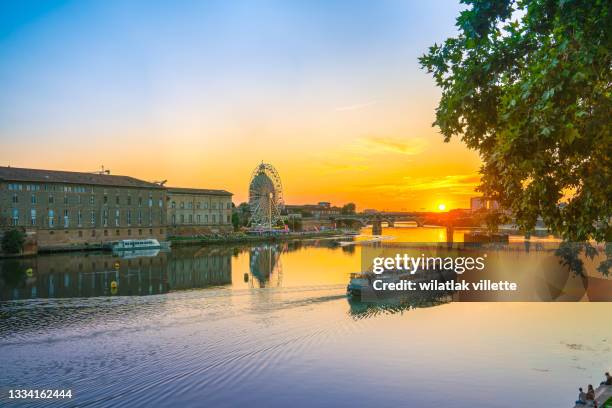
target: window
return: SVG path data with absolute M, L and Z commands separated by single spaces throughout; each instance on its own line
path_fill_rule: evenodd
M 153 234 L 153 229 L 149 229 L 149 234 Z
M 90 197 L 90 205 L 94 205 L 95 203 L 95 197 L 96 196 L 92 195 Z
M 127 235 L 130 236 L 131 234 L 131 229 L 128 229 L 127 231 Z
M 31 225 L 34 226 L 36 225 L 36 221 L 37 215 L 36 209 L 31 209 L 30 214 L 31 212 L 31 218 L 30 216 L 31 221 Z
M 212 209 L 217 209 L 217 204 L 218 203 L 214 202 L 212 204 Z
M 106 195 L 104 195 L 103 199 L 103 203 L 106 205 L 108 202 L 108 196 Z
M 139 196 L 138 199 L 138 206 L 142 206 L 142 203 L 143 201 L 141 196 Z
M 55 223 L 54 216 L 54 210 L 50 209 L 48 212 L 49 228 L 53 228 Z
M 120 198 L 117 194 L 116 199 L 116 205 L 119 205 L 120 203 Z
M 205 216 L 205 223 L 208 224 L 209 220 L 209 218 L 207 214 Z
M 91 231 L 91 236 L 94 237 L 96 236 L 96 230 L 95 229 Z
M 151 208 L 153 205 L 153 200 L 152 195 L 149 195 L 148 204 L 149 207 Z
M 131 205 L 131 196 L 128 196 L 127 199 L 127 205 Z
M 54 204 L 54 199 L 53 195 L 49 195 L 48 200 L 49 204 Z
M 180 204 L 180 208 L 183 209 L 185 208 L 184 203 L 185 202 L 181 202 Z
M 80 229 L 78 232 L 78 236 L 81 237 L 83 236 L 83 233 Z
M 131 224 L 131 209 L 128 209 L 127 212 L 127 225 L 130 226 Z
M 227 215 L 227 222 L 229 225 L 231 218 L 230 220 L 230 215 Z
M 13 194 L 12 198 L 12 202 L 15 204 L 19 203 L 18 202 L 18 196 L 17 194 Z
M 139 229 L 138 232 L 139 235 L 142 235 L 142 229 Z
M 188 205 L 188 209 L 192 209 L 192 202 L 189 202 Z
M 19 211 L 17 208 L 13 208 L 12 211 L 12 224 L 13 226 L 17 226 L 19 221 Z
M 163 201 L 161 198 L 158 200 L 158 204 L 159 208 L 162 208 L 163 206 Z
M 173 201 L 171 203 L 171 208 L 174 209 L 176 208 L 176 203 L 177 202 Z
M 175 225 L 176 225 L 176 216 L 174 213 L 172 216 L 172 224 Z
M 82 215 L 81 210 L 78 210 L 77 215 L 77 225 L 80 227 L 82 224 Z
M 212 217 L 212 223 L 215 224 L 216 224 L 216 215 L 213 214 Z
M 104 232 L 104 236 L 108 236 L 108 230 L 105 229 Z
M 69 211 L 70 210 L 66 209 L 64 211 L 64 228 L 68 228 L 69 226 Z
M 139 210 L 138 213 L 138 224 L 141 225 L 142 223 L 142 210 Z
M 106 227 L 108 226 L 108 210 L 106 209 L 104 210 L 103 211 L 103 226 Z
M 64 205 L 68 205 L 69 203 L 69 198 L 68 196 L 64 196 L 63 203 L 64 201 Z
M 120 224 L 120 210 L 116 210 L 115 215 L 115 226 L 119 226 Z
M 201 215 L 198 214 L 196 218 L 197 218 L 197 223 L 200 224 L 201 222 Z
M 35 204 L 37 203 L 37 199 L 36 195 L 32 194 L 31 197 L 31 204 Z
M 189 223 L 192 224 L 193 222 L 193 215 L 191 214 L 189 214 Z
M 92 209 L 90 216 L 90 221 L 92 226 L 95 226 L 96 222 L 96 212 L 93 210 Z
M 180 216 L 180 223 L 183 224 L 184 224 L 185 221 L 184 216 L 182 213 Z
M 227 202 L 226 207 L 228 209 L 232 208 L 231 207 L 231 202 Z
M 204 204 L 204 209 L 208 209 L 208 204 L 206 201 Z

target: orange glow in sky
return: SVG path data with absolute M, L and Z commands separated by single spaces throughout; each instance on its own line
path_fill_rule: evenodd
M 0 32 L 0 165 L 95 172 L 103 165 L 114 174 L 128 175 L 145 180 L 168 180 L 167 185 L 231 190 L 236 204 L 247 200 L 250 173 L 262 160 L 275 166 L 280 174 L 287 204 L 303 204 L 327 201 L 338 206 L 353 201 L 359 209 L 437 211 L 442 201 L 446 209 L 467 208 L 479 180 L 480 157 L 456 140 L 446 143 L 432 124 L 440 94 L 432 78 L 419 68 L 417 60 L 432 44 L 453 35 L 461 4 L 450 3 L 443 8 L 426 2 L 364 2 L 343 8 L 331 2 L 276 2 L 274 7 L 260 7 L 250 2 L 169 2 L 139 7 L 129 2 L 72 2 L 62 7 L 45 9 L 42 2 L 35 18 L 25 19 L 21 13 L 6 11 L 6 19 L 14 18 L 12 29 Z

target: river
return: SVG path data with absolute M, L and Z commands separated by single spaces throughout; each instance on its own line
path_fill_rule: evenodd
M 1 262 L 3 282 L 0 290 L 0 405 L 8 404 L 8 389 L 71 389 L 72 400 L 10 400 L 10 406 L 149 407 L 205 406 L 330 407 L 342 406 L 413 407 L 566 407 L 575 400 L 578 386 L 599 383 L 612 364 L 611 302 L 499 303 L 443 303 L 431 307 L 401 308 L 365 307 L 346 298 L 345 291 L 349 273 L 360 270 L 360 245 L 339 246 L 336 240 L 321 239 L 287 243 L 238 246 L 183 247 L 145 257 L 116 257 L 108 253 L 62 253 Z M 446 230 L 399 226 L 383 230 L 394 241 L 444 241 Z M 461 231 L 455 231 L 455 241 L 462 240 Z M 555 241 L 549 236 L 536 240 Z

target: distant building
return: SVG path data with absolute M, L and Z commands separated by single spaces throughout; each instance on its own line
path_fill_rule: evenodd
M 483 197 L 472 197 L 470 200 L 470 209 L 472 212 L 484 209 L 493 210 L 500 210 L 500 206 L 497 200 L 488 200 Z
M 304 218 L 310 217 L 319 218 L 327 218 L 335 216 L 340 215 L 341 211 L 341 208 L 336 206 L 330 206 L 320 205 L 321 203 L 314 205 L 285 205 L 285 208 L 288 213 L 300 213 Z
M 232 193 L 224 190 L 218 190 L 190 188 L 167 187 L 167 206 L 168 236 L 193 236 L 214 233 L 231 232 L 233 228 L 231 219 L 232 213 Z
M 375 214 L 379 212 L 378 210 L 374 209 L 364 209 L 363 212 L 365 214 Z
M 329 202 L 325 202 L 321 201 L 323 202 L 318 202 L 317 206 L 318 205 L 320 207 L 326 208 L 330 208 L 331 207 L 331 203 Z
M 482 197 L 474 197 L 470 198 L 470 210 L 473 212 L 484 209 L 486 209 L 486 200 Z
M 136 238 L 149 238 L 166 239 L 166 191 L 161 185 L 140 180 L 127 176 L 111 175 L 107 173 L 90 173 L 6 167 L 0 167 L 0 228 L 20 227 L 28 233 L 36 236 L 39 248 L 54 248 L 103 243 L 114 240 Z

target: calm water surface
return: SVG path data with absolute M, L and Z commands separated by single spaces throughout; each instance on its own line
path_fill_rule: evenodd
M 270 407 L 298 406 L 523 407 L 570 407 L 578 386 L 597 383 L 612 364 L 612 303 L 447 303 L 429 307 L 407 308 L 373 307 L 350 301 L 344 295 L 349 273 L 360 269 L 360 245 L 339 246 L 329 240 L 314 240 L 297 243 L 240 247 L 175 248 L 172 252 L 146 257 L 122 258 L 103 253 L 44 255 L 32 259 L 0 262 L 4 282 L 0 288 L 0 405 L 16 406 L 145 407 L 264 405 Z M 6 400 L 8 388 L 72 389 L 74 400 L 14 402 Z M 444 241 L 446 231 L 435 228 L 397 228 L 384 230 L 397 241 Z M 462 232 L 455 232 L 455 240 L 460 241 Z

